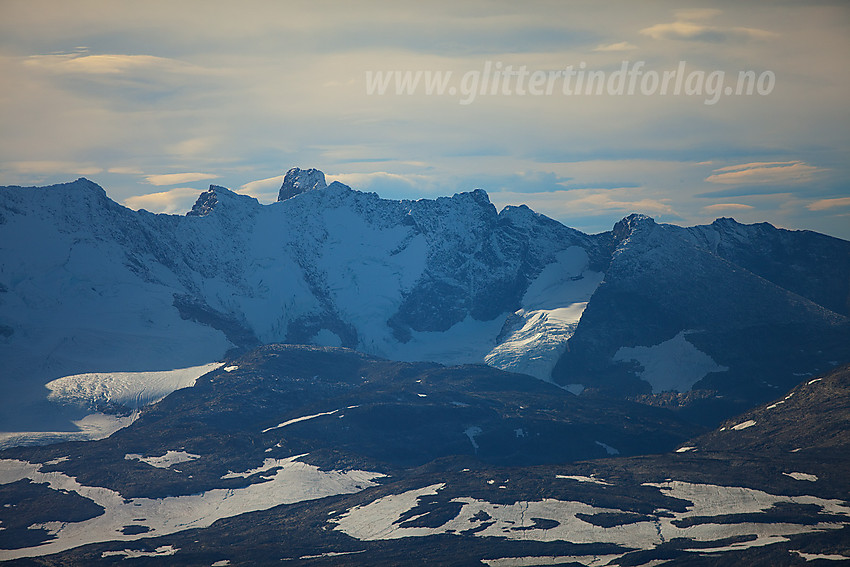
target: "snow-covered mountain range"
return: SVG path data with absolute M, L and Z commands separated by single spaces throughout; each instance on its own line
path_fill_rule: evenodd
M 815 560 L 845 560 L 850 533 L 847 472 L 847 404 L 850 380 L 850 358 L 850 243 L 820 234 L 719 219 L 710 225 L 685 228 L 630 214 L 606 233 L 586 235 L 521 206 L 496 210 L 483 190 L 433 200 L 393 201 L 326 181 L 320 170 L 289 170 L 276 203 L 269 205 L 213 185 L 184 217 L 122 208 L 89 180 L 42 188 L 0 187 L 0 432 L 0 562 L 87 565 L 127 560 L 168 565 L 373 565 L 688 564 L 800 564 Z
M 850 243 L 826 236 L 720 219 L 711 225 L 688 228 L 660 224 L 637 214 L 621 220 L 611 232 L 588 236 L 522 206 L 496 210 L 482 189 L 434 200 L 394 201 L 326 181 L 321 171 L 294 169 L 286 174 L 278 202 L 267 205 L 222 187 L 210 186 L 185 217 L 133 211 L 110 200 L 103 189 L 87 179 L 48 187 L 2 187 L 0 196 L 0 431 L 47 430 L 65 427 L 80 410 L 49 411 L 44 385 L 63 377 L 99 373 L 144 373 L 198 367 L 221 360 L 230 351 L 276 342 L 346 347 L 393 360 L 486 364 L 561 384 L 574 393 L 649 397 L 654 404 L 670 392 L 701 392 L 702 408 L 717 420 L 794 385 L 802 375 L 850 360 Z M 52 392 L 75 391 L 67 382 Z

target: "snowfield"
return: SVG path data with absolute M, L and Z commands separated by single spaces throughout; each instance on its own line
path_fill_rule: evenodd
M 684 519 L 765 512 L 777 504 L 788 503 L 820 506 L 825 513 L 850 517 L 850 507 L 846 502 L 809 496 L 781 496 L 746 488 L 671 481 L 643 485 L 656 487 L 667 496 L 688 501 L 691 505 L 683 512 L 667 510 L 651 519 L 606 528 L 581 520 L 578 514 L 618 513 L 622 510 L 594 506 L 581 502 L 548 499 L 499 504 L 468 497 L 455 498 L 451 501 L 463 505 L 454 518 L 437 527 L 403 527 L 402 516 L 415 508 L 423 497 L 437 495 L 446 485 L 436 484 L 380 498 L 367 504 L 346 510 L 330 520 L 336 529 L 363 541 L 385 540 L 462 532 L 475 528 L 474 536 L 537 541 L 562 541 L 574 543 L 610 543 L 636 549 L 651 549 L 675 538 L 682 538 L 697 542 L 708 542 L 741 536 L 752 536 L 750 540 L 730 545 L 700 547 L 699 552 L 708 553 L 729 551 L 787 541 L 785 536 L 841 528 L 843 524 L 822 522 L 815 524 L 741 522 L 737 523 L 698 523 L 683 528 L 673 524 Z M 503 565 L 523 565 L 523 558 L 505 558 Z M 535 523 L 541 519 L 552 520 L 557 525 L 540 527 Z M 599 482 L 589 477 L 563 477 L 585 482 Z M 593 555 L 574 560 L 590 566 Z
M 654 346 L 620 347 L 613 357 L 613 361 L 636 361 L 643 367 L 638 376 L 651 384 L 653 394 L 668 391 L 687 392 L 700 380 L 709 373 L 726 371 L 728 368 L 717 364 L 712 358 L 700 351 L 686 339 L 687 331 L 681 331 L 673 338 Z
M 35 483 L 46 483 L 53 490 L 74 492 L 93 501 L 105 509 L 105 514 L 80 522 L 59 522 L 52 528 L 57 538 L 38 546 L 12 550 L 0 550 L 0 561 L 52 554 L 86 544 L 109 541 L 128 541 L 165 535 L 189 529 L 209 527 L 216 520 L 253 511 L 268 509 L 278 505 L 322 498 L 331 495 L 353 493 L 375 485 L 374 479 L 385 476 L 381 473 L 358 470 L 342 471 L 320 471 L 317 467 L 297 461 L 302 455 L 276 460 L 273 464 L 277 471 L 263 482 L 236 489 L 215 489 L 195 495 L 160 498 L 140 498 L 126 499 L 119 493 L 106 488 L 81 485 L 76 479 L 59 472 L 41 472 L 41 465 L 18 460 L 0 459 L 0 485 L 28 479 Z M 129 525 L 148 527 L 144 534 L 123 534 L 122 528 Z
M 78 429 L 74 431 L 43 431 L 21 432 L 8 432 L 0 433 L 0 449 L 25 445 L 56 443 L 70 441 L 100 440 L 108 437 L 117 431 L 132 424 L 138 418 L 138 411 L 126 416 L 109 415 L 97 412 L 87 415 L 81 419 L 72 421 L 71 425 Z
M 145 372 L 90 373 L 68 376 L 49 382 L 46 386 L 50 393 L 47 398 L 53 401 L 78 405 L 89 408 L 95 408 L 110 404 L 114 404 L 135 410 L 159 401 L 175 390 L 193 386 L 199 377 L 220 367 L 223 363 L 212 363 L 193 367 L 165 371 Z
M 148 372 L 112 372 L 90 373 L 67 376 L 51 381 L 45 386 L 49 391 L 47 398 L 56 403 L 78 406 L 92 412 L 82 418 L 71 421 L 68 426 L 76 429 L 65 431 L 34 431 L 0 432 L 0 448 L 24 445 L 52 443 L 67 441 L 99 440 L 110 436 L 116 431 L 132 424 L 138 416 L 138 410 L 144 406 L 156 403 L 175 390 L 193 386 L 199 377 L 220 367 L 223 363 L 210 363 L 197 366 L 172 370 Z M 94 410 L 107 409 L 132 410 L 126 415 L 118 415 Z
M 200 458 L 200 455 L 191 454 L 184 451 L 176 451 L 170 450 L 161 456 L 144 456 L 140 454 L 125 454 L 125 460 L 136 460 L 158 468 L 168 468 L 175 464 L 191 461 Z

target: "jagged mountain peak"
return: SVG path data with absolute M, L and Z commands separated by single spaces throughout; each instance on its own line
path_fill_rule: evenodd
M 752 235 L 759 232 L 768 232 L 773 233 L 781 230 L 771 224 L 766 222 L 751 224 L 747 224 L 741 223 L 730 217 L 721 217 L 713 221 L 710 225 L 715 231 L 737 237 L 739 239 L 747 239 Z
M 712 225 L 720 227 L 721 226 L 734 226 L 742 224 L 731 217 L 719 217 L 712 222 Z
M 0 187 L 0 226 L 10 217 L 9 213 L 24 214 L 38 210 L 43 214 L 49 212 L 55 215 L 63 224 L 74 219 L 78 221 L 81 216 L 87 217 L 87 221 L 72 224 L 79 226 L 90 222 L 104 210 L 124 209 L 108 197 L 106 191 L 98 184 L 84 177 L 80 177 L 74 181 L 46 186 L 33 186 L 29 187 L 15 186 Z
M 205 216 L 211 213 L 214 209 L 218 202 L 217 193 L 214 186 L 211 185 L 209 190 L 201 193 L 190 211 L 186 213 L 186 216 Z
M 612 231 L 614 246 L 616 247 L 620 246 L 638 232 L 642 232 L 650 230 L 657 225 L 653 218 L 643 214 L 636 213 L 632 213 L 615 224 Z
M 468 193 L 476 202 L 478 202 L 489 205 L 490 203 L 489 196 L 485 190 L 478 188 Z
M 249 201 L 258 202 L 252 197 L 236 193 L 225 187 L 214 185 L 210 185 L 209 189 L 201 193 L 190 211 L 186 213 L 186 216 L 207 216 L 215 210 L 219 209 L 220 203 L 231 203 L 243 201 Z
M 310 191 L 323 189 L 327 187 L 324 172 L 314 168 L 306 169 L 301 169 L 297 167 L 293 167 L 285 174 L 284 179 L 279 192 L 278 201 L 283 201 L 305 192 Z
M 496 207 L 492 204 L 486 191 L 479 189 L 475 189 L 471 191 L 455 193 L 452 197 L 439 197 L 436 201 L 439 206 L 445 206 L 457 209 L 465 214 L 473 210 L 479 210 L 485 214 L 488 219 L 495 221 L 498 214 Z
M 636 229 L 640 227 L 652 226 L 656 224 L 653 218 L 647 215 L 639 213 L 632 213 L 616 223 L 613 230 L 615 234 L 623 233 L 627 235 L 631 233 Z

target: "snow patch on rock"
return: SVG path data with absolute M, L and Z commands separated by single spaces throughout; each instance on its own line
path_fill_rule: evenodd
M 200 455 L 193 454 L 183 451 L 176 451 L 170 450 L 161 456 L 145 456 L 133 453 L 125 454 L 125 460 L 137 460 L 157 468 L 168 468 L 175 464 L 191 461 L 200 458 Z
M 700 380 L 709 373 L 726 371 L 728 368 L 717 364 L 711 357 L 699 350 L 685 338 L 688 331 L 681 331 L 674 337 L 655 346 L 620 347 L 614 355 L 613 360 L 622 362 L 637 361 L 642 367 L 638 374 L 641 379 L 650 383 L 653 393 L 669 391 L 687 392 Z
M 798 472 L 792 472 L 790 473 L 782 473 L 783 475 L 788 476 L 796 480 L 801 480 L 814 482 L 818 480 L 817 476 L 813 474 Z
M 755 425 L 756 425 L 756 421 L 754 420 L 748 420 L 731 427 L 732 430 L 738 431 L 746 429 Z
M 699 548 L 699 552 L 724 552 L 775 543 L 791 535 L 842 528 L 841 522 L 820 522 L 813 524 L 748 522 L 732 523 L 702 523 L 681 527 L 682 521 L 691 518 L 763 513 L 781 503 L 821 506 L 824 514 L 850 516 L 850 508 L 842 500 L 805 496 L 774 495 L 754 489 L 674 481 L 661 483 L 646 483 L 666 496 L 686 501 L 689 505 L 682 511 L 665 510 L 663 515 L 654 515 L 644 520 L 618 526 L 614 529 L 598 526 L 583 520 L 578 516 L 605 513 L 622 513 L 619 509 L 594 506 L 583 502 L 546 499 L 503 504 L 467 497 L 452 498 L 451 502 L 461 504 L 461 508 L 455 517 L 436 527 L 403 527 L 402 516 L 417 506 L 423 497 L 436 494 L 444 485 L 433 485 L 380 498 L 370 503 L 353 507 L 331 520 L 337 530 L 364 541 L 386 540 L 464 532 L 475 527 L 474 537 L 494 537 L 502 539 L 534 541 L 563 541 L 577 544 L 608 543 L 634 549 L 650 550 L 677 538 L 698 542 L 709 542 L 742 536 L 752 538 L 746 541 L 714 548 Z M 540 518 L 556 521 L 556 526 L 538 527 L 537 522 Z
M 34 547 L 0 551 L 0 561 L 53 554 L 83 545 L 107 541 L 129 541 L 150 537 L 157 537 L 190 529 L 210 527 L 217 520 L 254 511 L 265 510 L 278 505 L 317 499 L 332 495 L 353 493 L 375 485 L 374 479 L 385 476 L 381 473 L 358 470 L 341 471 L 337 470 L 323 471 L 314 466 L 297 461 L 298 456 L 278 461 L 279 470 L 267 481 L 235 489 L 216 488 L 199 494 L 160 498 L 126 498 L 117 492 L 107 488 L 82 485 L 74 478 L 60 472 L 41 472 L 42 465 L 11 459 L 0 459 L 0 484 L 7 484 L 25 479 L 48 485 L 53 490 L 74 492 L 93 501 L 106 510 L 103 514 L 85 521 L 62 523 L 55 532 L 56 539 Z M 123 534 L 121 528 L 127 525 L 141 525 L 150 529 L 140 534 Z

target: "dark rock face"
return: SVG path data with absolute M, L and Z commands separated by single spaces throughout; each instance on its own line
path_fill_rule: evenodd
M 305 192 L 308 191 L 324 189 L 327 185 L 325 179 L 324 173 L 316 169 L 307 169 L 303 170 L 297 167 L 291 169 L 285 174 L 283 183 L 279 191 L 278 201 L 283 201 Z
M 730 218 L 721 218 L 706 226 L 694 227 L 686 230 L 695 238 L 702 241 L 705 247 L 712 250 L 719 256 L 781 287 L 810 300 L 836 313 L 850 316 L 850 242 L 809 231 L 789 231 L 778 229 L 767 223 L 743 225 Z
M 699 412 L 733 415 L 794 385 L 802 372 L 823 371 L 850 356 L 850 325 L 846 316 L 815 301 L 824 298 L 834 298 L 824 302 L 834 306 L 846 287 L 841 279 L 850 255 L 850 243 L 827 237 L 736 224 L 730 218 L 706 227 L 683 228 L 661 224 L 634 214 L 617 224 L 612 234 L 613 249 L 604 282 L 599 286 L 585 311 L 566 352 L 552 372 L 557 383 L 581 383 L 607 395 L 642 395 L 648 393 L 648 383 L 631 379 L 636 375 L 635 367 L 614 359 L 622 347 L 653 347 L 689 330 L 686 340 L 727 370 L 707 375 L 692 387 L 725 395 L 724 401 L 698 401 Z M 827 270 L 840 277 L 839 284 L 821 282 L 819 276 L 807 276 L 815 263 L 821 264 L 825 253 L 836 260 Z M 788 270 L 799 276 L 781 274 L 773 256 L 788 261 Z
M 215 208 L 218 202 L 218 201 L 215 189 L 212 186 L 209 190 L 201 193 L 190 211 L 186 213 L 186 216 L 205 216 L 211 213 Z
M 97 517 L 105 512 L 103 508 L 76 493 L 53 490 L 43 483 L 34 483 L 29 480 L 22 480 L 13 483 L 0 485 L 0 501 L 3 505 L 0 509 L 0 520 L 4 528 L 0 533 L 0 549 L 16 549 L 33 546 L 53 539 L 46 528 L 30 528 L 30 526 L 54 522 L 78 522 Z
M 819 376 L 807 376 L 794 388 L 773 400 L 726 421 L 717 429 L 688 443 L 703 451 L 749 451 L 760 454 L 774 454 L 780 457 L 801 452 L 821 458 L 832 455 L 850 455 L 850 366 L 844 366 Z

